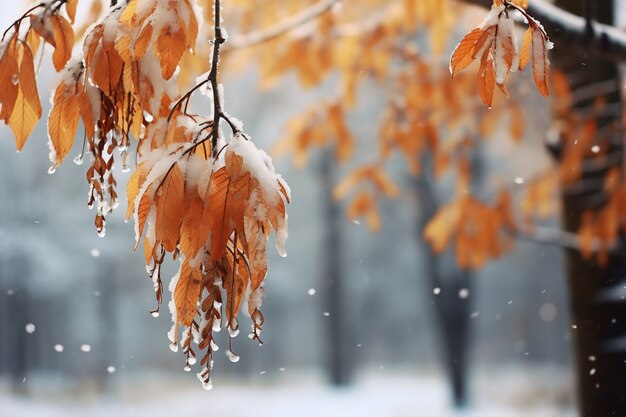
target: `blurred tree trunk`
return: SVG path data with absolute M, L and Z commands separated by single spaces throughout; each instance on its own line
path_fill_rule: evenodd
M 343 222 L 342 214 L 339 206 L 332 197 L 332 193 L 335 183 L 335 160 L 332 150 L 322 152 L 319 175 L 322 185 L 323 206 L 325 223 L 324 228 L 323 259 L 324 259 L 322 280 L 326 297 L 326 310 L 331 315 L 324 320 L 327 327 L 327 365 L 328 373 L 331 383 L 336 386 L 344 386 L 350 384 L 352 364 L 346 353 L 347 348 L 346 341 L 348 336 L 345 324 L 345 312 L 342 304 L 343 289 L 341 271 L 341 261 L 340 228 Z
M 624 416 L 626 412 L 626 352 L 623 345 L 626 341 L 626 302 L 619 297 L 610 295 L 626 284 L 626 251 L 622 240 L 619 248 L 610 254 L 608 265 L 603 267 L 594 262 L 584 260 L 578 251 L 567 250 L 567 261 L 573 329 L 572 333 L 578 380 L 578 394 L 581 416 L 587 417 Z M 589 59 L 578 50 L 559 44 L 553 55 L 554 64 L 567 74 L 573 90 L 600 82 L 614 80 L 616 93 L 608 96 L 609 107 L 613 104 L 620 105 L 620 85 L 617 65 L 594 58 Z M 597 195 L 603 195 L 602 180 L 596 189 L 585 195 L 562 196 L 564 225 L 568 232 L 578 232 L 581 216 L 585 210 L 598 207 Z M 596 20 L 605 23 L 614 23 L 614 10 L 613 1 L 557 0 L 555 5 L 584 17 L 593 10 Z M 597 120 L 599 127 L 620 123 L 620 111 Z M 615 141 L 608 145 L 610 153 L 622 152 L 623 131 L 620 127 Z M 605 171 L 583 174 L 582 181 L 604 177 Z M 576 103 L 578 109 L 592 106 L 592 100 Z M 623 159 L 615 165 L 624 172 Z M 557 147 L 556 156 L 560 154 Z
M 434 311 L 437 321 L 442 359 L 450 384 L 453 403 L 455 407 L 460 408 L 467 404 L 467 353 L 469 349 L 470 308 L 471 306 L 470 297 L 460 298 L 461 290 L 470 290 L 472 277 L 470 271 L 463 271 L 459 269 L 454 259 L 454 251 L 450 250 L 443 254 L 437 254 L 432 251 L 431 246 L 427 244 L 427 255 L 424 260 L 424 268 L 428 276 L 426 281 L 430 287 L 425 292 L 426 296 L 433 300 Z M 420 239 L 427 224 L 434 216 L 440 207 L 435 191 L 435 185 L 430 173 L 432 169 L 428 160 L 424 159 L 423 164 L 423 172 L 416 181 L 416 194 L 420 219 L 418 226 Z M 435 288 L 439 288 L 439 294 L 432 294 Z
M 5 367 L 13 392 L 22 395 L 27 394 L 27 386 L 25 381 L 28 371 L 28 365 L 27 356 L 29 349 L 27 338 L 34 338 L 25 331 L 25 325 L 30 322 L 29 317 L 30 295 L 28 289 L 28 279 L 30 271 L 28 259 L 24 256 L 19 254 L 9 257 L 4 266 L 0 271 L 0 276 L 4 277 L 12 294 L 4 295 L 6 302 L 0 311 L 3 315 L 2 322 L 4 328 L 1 334 L 3 348 L 1 353 L 5 362 Z

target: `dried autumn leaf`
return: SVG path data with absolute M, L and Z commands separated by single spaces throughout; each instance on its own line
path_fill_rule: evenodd
M 15 135 L 17 149 L 21 151 L 24 145 L 42 114 L 42 109 L 36 83 L 34 65 L 32 52 L 27 44 L 23 44 L 22 51 L 22 59 L 19 72 L 19 89 L 17 98 L 11 116 L 9 120 L 9 124 Z
M 520 62 L 519 69 L 522 70 L 530 63 L 531 59 L 531 47 L 532 43 L 533 31 L 530 26 L 526 31 L 524 37 L 522 47 L 520 50 Z
M 483 103 L 490 107 L 492 106 L 496 82 L 496 76 L 492 57 L 489 50 L 486 50 L 482 58 L 481 63 L 477 78 L 477 85 L 479 94 Z
M 53 62 L 56 70 L 61 71 L 69 60 L 71 58 L 72 50 L 74 43 L 74 33 L 71 24 L 63 17 L 56 14 L 51 17 L 51 22 L 53 30 L 55 51 L 53 53 Z
M 78 2 L 78 0 L 67 0 L 66 5 L 66 11 L 70 20 L 72 24 L 75 22 L 76 11 Z
M 549 68 L 548 52 L 552 44 L 547 39 L 541 29 L 537 26 L 532 26 L 533 30 L 532 35 L 532 42 L 533 72 L 536 85 L 543 96 L 548 97 L 549 95 L 549 90 L 548 83 L 549 77 L 548 66 Z
M 78 96 L 69 91 L 71 87 L 62 82 L 57 89 L 54 96 L 54 103 L 48 119 L 48 130 L 50 139 L 51 159 L 55 167 L 59 165 L 65 157 L 70 151 L 73 145 L 78 125 L 80 108 Z
M 186 34 L 183 26 L 180 21 L 176 32 L 172 32 L 172 27 L 164 27 L 161 31 L 158 37 L 156 47 L 156 53 L 159 59 L 162 71 L 162 76 L 166 81 L 172 77 L 185 50 Z
M 156 238 L 163 246 L 166 251 L 173 252 L 176 248 L 180 235 L 180 227 L 184 211 L 184 175 L 176 162 L 170 170 L 164 179 L 157 198 L 157 215 L 155 227 L 156 231 Z
M 178 278 L 173 297 L 174 298 L 177 312 L 177 319 L 182 326 L 190 326 L 197 312 L 197 308 L 198 300 L 202 286 L 202 276 L 198 267 L 191 267 L 188 260 L 186 258 L 182 263 L 179 273 Z
M 12 114 L 18 96 L 19 90 L 18 84 L 14 82 L 19 76 L 19 65 L 17 57 L 17 47 L 16 49 L 17 36 L 14 36 L 10 41 L 0 61 L 0 90 L 1 116 L 7 124 Z
M 485 31 L 480 28 L 476 28 L 462 39 L 453 52 L 450 62 L 450 71 L 452 78 L 459 72 L 468 67 L 472 62 L 476 43 L 483 35 Z

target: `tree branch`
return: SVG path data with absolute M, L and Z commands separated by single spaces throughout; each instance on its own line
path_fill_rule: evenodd
M 276 38 L 318 17 L 331 9 L 334 5 L 339 3 L 340 0 L 320 0 L 319 2 L 284 20 L 275 25 L 265 29 L 258 30 L 242 36 L 231 39 L 228 44 L 228 48 L 239 49 L 251 47 Z
M 584 248 L 580 237 L 576 234 L 559 229 L 539 227 L 534 227 L 530 230 L 506 229 L 506 232 L 516 239 L 544 245 L 560 247 L 560 248 L 580 251 Z M 617 246 L 603 247 L 600 241 L 594 238 L 590 249 L 594 252 L 598 252 L 603 249 L 610 250 L 614 250 Z
M 226 41 L 223 35 L 221 25 L 221 4 L 220 0 L 214 0 L 214 34 L 212 62 L 211 68 L 208 79 L 211 84 L 213 97 L 213 117 L 214 117 L 211 137 L 212 153 L 215 158 L 218 152 L 217 148 L 220 120 L 222 116 L 222 106 L 217 77 L 218 77 L 218 70 L 220 49 L 222 44 Z
M 589 54 L 615 61 L 626 61 L 626 33 L 612 26 L 595 22 L 591 22 L 592 33 L 590 34 L 588 23 L 586 19 L 567 12 L 543 0 L 529 0 L 528 13 L 541 22 L 552 40 L 556 40 L 562 44 L 572 45 L 585 50 Z M 490 8 L 493 0 L 463 0 L 467 3 L 479 5 Z

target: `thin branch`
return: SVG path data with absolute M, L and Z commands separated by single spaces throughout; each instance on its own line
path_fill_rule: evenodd
M 214 33 L 215 37 L 213 41 L 213 51 L 211 69 L 208 78 L 212 88 L 213 100 L 213 118 L 214 116 L 212 132 L 211 135 L 212 153 L 214 157 L 216 156 L 219 131 L 220 120 L 222 116 L 221 99 L 219 91 L 218 76 L 218 70 L 220 51 L 221 46 L 226 40 L 223 36 L 221 25 L 221 0 L 214 0 Z
M 530 230 L 506 229 L 506 232 L 516 239 L 544 245 L 554 246 L 566 249 L 581 251 L 584 247 L 580 237 L 576 234 L 558 229 L 539 227 L 534 227 Z M 617 246 L 604 247 L 598 239 L 593 239 L 590 250 L 593 252 L 598 252 L 601 250 L 614 250 Z
M 572 45 L 583 49 L 593 55 L 616 61 L 626 61 L 626 33 L 610 25 L 595 22 L 591 23 L 592 30 L 591 37 L 586 19 L 565 11 L 543 0 L 529 0 L 528 14 L 540 21 L 548 33 L 551 39 L 559 42 L 564 45 Z M 479 5 L 490 8 L 493 0 L 463 0 L 467 3 Z
M 268 28 L 255 31 L 243 36 L 232 38 L 229 42 L 228 49 L 240 49 L 247 48 L 272 40 L 313 20 L 330 10 L 335 4 L 339 4 L 339 0 L 320 0 L 319 2 L 284 20 L 275 25 Z

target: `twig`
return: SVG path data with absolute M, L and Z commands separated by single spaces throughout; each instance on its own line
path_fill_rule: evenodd
M 551 246 L 555 246 L 566 249 L 581 251 L 584 246 L 580 237 L 576 234 L 558 229 L 539 227 L 534 227 L 530 230 L 506 229 L 504 230 L 513 237 L 520 240 Z M 598 252 L 601 250 L 613 250 L 618 246 L 616 245 L 605 247 L 598 239 L 594 239 L 590 248 L 592 252 Z
M 212 153 L 214 157 L 217 155 L 217 147 L 219 131 L 219 126 L 222 115 L 221 100 L 219 92 L 219 87 L 217 78 L 218 74 L 219 57 L 221 45 L 226 41 L 223 35 L 221 25 L 221 0 L 214 0 L 214 33 L 215 37 L 213 41 L 213 51 L 211 68 L 208 79 L 212 86 L 214 118 L 213 123 L 212 134 L 211 132 Z
M 339 4 L 340 0 L 320 0 L 319 2 L 284 20 L 275 25 L 265 29 L 258 30 L 242 36 L 231 39 L 226 50 L 248 48 L 274 39 L 313 20 L 330 10 L 335 4 Z

